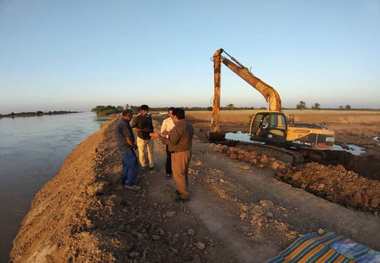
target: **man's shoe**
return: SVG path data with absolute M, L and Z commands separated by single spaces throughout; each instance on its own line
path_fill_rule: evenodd
M 190 199 L 188 198 L 183 198 L 179 196 L 176 196 L 175 201 L 175 202 L 182 203 L 188 202 Z
M 136 185 L 131 185 L 133 186 L 128 185 L 124 185 L 124 188 L 130 190 L 137 191 L 141 189 L 141 187 Z
M 150 169 L 148 170 L 152 171 L 156 168 L 153 166 L 148 168 Z
M 175 192 L 176 194 L 175 201 L 178 202 L 186 202 L 190 200 L 189 197 L 185 198 L 182 197 L 180 193 L 176 190 Z

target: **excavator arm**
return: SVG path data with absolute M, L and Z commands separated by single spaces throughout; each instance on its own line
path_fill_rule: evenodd
M 214 68 L 214 93 L 212 113 L 211 126 L 211 133 L 216 134 L 220 132 L 219 119 L 220 108 L 221 66 L 221 62 L 225 65 L 254 88 L 260 92 L 264 97 L 268 103 L 268 111 L 281 111 L 281 99 L 279 95 L 275 89 L 269 85 L 252 74 L 247 68 L 234 58 L 222 49 L 217 49 L 213 56 Z M 223 56 L 223 52 L 227 56 L 228 57 Z

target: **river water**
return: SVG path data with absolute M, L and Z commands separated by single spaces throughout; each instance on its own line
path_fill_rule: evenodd
M 7 262 L 12 243 L 22 219 L 28 210 L 32 199 L 34 195 L 41 187 L 46 182 L 55 175 L 65 158 L 77 144 L 100 127 L 100 121 L 97 121 L 95 114 L 91 113 L 78 113 L 71 114 L 35 117 L 17 118 L 6 118 L 0 119 L 0 262 Z

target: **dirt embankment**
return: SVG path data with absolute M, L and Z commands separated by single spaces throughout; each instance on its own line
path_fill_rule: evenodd
M 36 195 L 32 203 L 32 207 L 24 219 L 17 235 L 10 255 L 12 262 L 58 262 L 71 261 L 79 257 L 91 261 L 98 259 L 108 261 L 111 256 L 99 249 L 101 243 L 97 234 L 89 230 L 94 226 L 88 214 L 90 210 L 99 206 L 96 197 L 102 187 L 96 180 L 97 153 L 101 144 L 105 139 L 105 132 L 108 127 L 107 125 L 99 131 L 92 135 L 78 146 L 66 159 L 57 175 L 44 186 Z
M 124 190 L 121 184 L 122 167 L 121 162 L 122 150 L 121 143 L 117 140 L 115 122 L 111 122 L 79 145 L 66 159 L 58 174 L 40 190 L 34 199 L 30 210 L 23 221 L 10 255 L 12 262 L 223 262 L 236 262 L 231 253 L 227 253 L 224 245 L 215 240 L 209 232 L 184 204 L 174 202 L 174 188 L 164 184 L 163 163 L 166 149 L 162 146 L 156 156 L 160 158 L 157 162 L 157 171 L 142 172 L 139 176 L 139 185 L 143 188 L 136 192 Z
M 231 147 L 224 145 L 218 144 L 213 147 L 216 151 L 226 154 L 229 158 L 244 161 L 260 168 L 268 167 L 276 171 L 277 178 L 292 185 L 303 189 L 333 202 L 358 209 L 375 212 L 376 214 L 380 212 L 380 181 L 371 179 L 361 176 L 354 172 L 346 169 L 341 165 L 326 165 L 315 163 L 310 163 L 297 167 L 293 167 L 288 163 L 284 162 L 266 154 L 244 149 L 237 147 Z
M 353 171 L 347 170 L 342 165 L 323 165 L 316 163 L 308 163 L 301 168 L 289 171 L 288 173 L 277 173 L 277 177 L 284 181 L 313 193 L 326 199 L 343 205 L 373 212 L 377 214 L 380 212 L 380 181 L 368 179 L 359 175 Z

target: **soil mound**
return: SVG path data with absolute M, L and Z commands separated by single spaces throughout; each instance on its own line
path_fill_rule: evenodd
M 277 178 L 294 186 L 302 188 L 314 194 L 336 203 L 366 211 L 371 211 L 376 213 L 380 213 L 380 181 L 371 179 L 358 174 L 354 171 L 346 169 L 343 165 L 326 165 L 313 162 L 305 164 L 301 166 L 295 167 L 290 166 L 289 163 L 279 160 L 269 155 L 251 150 L 245 150 L 240 147 L 230 147 L 225 145 L 217 144 L 212 146 L 215 151 L 226 154 L 229 158 L 246 162 L 254 166 L 261 168 L 269 168 L 276 171 Z
M 277 176 L 283 180 L 288 182 L 295 186 L 302 188 L 319 196 L 321 196 L 331 201 L 352 207 L 375 212 L 380 212 L 380 182 L 377 180 L 373 180 L 360 176 L 356 173 L 346 169 L 341 165 L 323 165 L 316 163 L 309 163 L 300 168 L 284 173 L 278 172 Z

